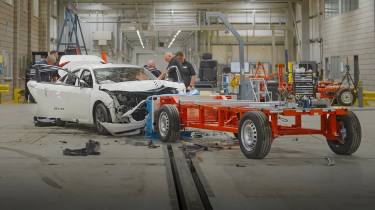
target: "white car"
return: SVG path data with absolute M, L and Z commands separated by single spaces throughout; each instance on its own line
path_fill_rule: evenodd
M 71 67 L 71 71 L 69 71 L 56 82 L 40 82 L 31 80 L 27 84 L 31 94 L 34 98 L 37 104 L 37 110 L 34 118 L 36 121 L 44 119 L 54 119 L 60 122 L 76 122 L 84 124 L 94 124 L 98 132 L 102 134 L 110 133 L 114 135 L 135 134 L 139 133 L 145 124 L 145 118 L 147 114 L 145 100 L 148 96 L 166 94 L 186 94 L 186 89 L 183 83 L 162 80 L 158 80 L 147 70 L 139 66 L 123 64 L 87 64 L 87 65 Z

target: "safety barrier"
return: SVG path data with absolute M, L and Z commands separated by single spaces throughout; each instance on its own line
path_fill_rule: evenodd
M 13 93 L 14 103 L 18 104 L 19 103 L 21 102 L 22 96 L 24 96 L 24 92 L 26 92 L 22 89 L 17 88 L 15 89 L 14 89 Z
M 371 104 L 368 102 L 372 101 L 375 101 L 375 91 L 363 91 L 363 104 L 364 106 L 368 106 Z
M 2 95 L 3 93 L 8 94 L 9 94 L 10 89 L 8 84 L 0 84 L 0 103 L 1 105 Z

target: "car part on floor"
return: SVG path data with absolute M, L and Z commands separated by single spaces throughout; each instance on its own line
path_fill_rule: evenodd
M 100 155 L 100 151 L 99 153 L 100 147 L 100 143 L 96 141 L 92 140 L 90 140 L 86 143 L 85 148 L 77 149 L 69 149 L 67 148 L 63 150 L 63 155 L 72 156 L 79 156 L 96 155 Z

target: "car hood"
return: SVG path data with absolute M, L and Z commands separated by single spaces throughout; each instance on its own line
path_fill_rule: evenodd
M 175 88 L 177 89 L 179 93 L 185 93 L 186 91 L 185 85 L 183 83 L 179 83 L 161 80 L 145 80 L 143 81 L 133 81 L 116 83 L 100 84 L 100 89 L 105 89 L 111 91 L 132 91 L 137 92 L 144 91 L 148 91 L 161 88 L 164 87 L 168 87 Z

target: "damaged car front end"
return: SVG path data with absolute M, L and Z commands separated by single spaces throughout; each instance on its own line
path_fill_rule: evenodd
M 173 94 L 179 94 L 182 92 L 178 88 L 172 87 L 167 87 L 163 86 L 158 88 L 146 91 L 122 91 L 116 90 L 114 91 L 110 91 L 106 89 L 100 89 L 105 92 L 112 98 L 113 102 L 108 108 L 113 115 L 114 119 L 112 123 L 106 122 L 100 122 L 101 126 L 103 126 L 110 134 L 115 136 L 122 135 L 132 135 L 141 133 L 145 124 L 147 114 L 148 114 L 146 106 L 146 99 L 150 96 L 156 95 Z

